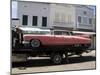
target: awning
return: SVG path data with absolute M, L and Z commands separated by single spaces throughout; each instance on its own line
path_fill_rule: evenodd
M 30 27 L 18 27 L 20 30 L 25 31 L 51 31 L 48 29 L 43 29 Z
M 74 33 L 84 34 L 91 35 L 95 35 L 97 33 L 95 32 L 89 32 L 77 31 L 71 31 Z

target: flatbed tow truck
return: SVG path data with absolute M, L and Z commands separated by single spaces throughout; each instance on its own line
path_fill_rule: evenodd
M 88 49 L 88 47 L 84 48 L 82 48 L 84 47 L 78 44 L 77 45 L 73 45 L 59 46 L 54 46 L 56 45 L 52 46 L 47 46 L 43 47 L 45 46 L 39 47 L 34 47 L 36 48 L 23 46 L 23 45 L 17 41 L 20 41 L 23 39 L 22 34 L 20 39 L 18 36 L 15 36 L 20 34 L 15 34 L 17 33 L 13 31 L 12 36 L 12 62 L 22 62 L 20 61 L 25 62 L 27 61 L 29 57 L 38 57 L 36 56 L 40 57 L 44 57 L 42 56 L 49 57 L 50 57 L 50 60 L 55 64 L 61 64 L 63 59 L 65 59 L 68 64 L 68 57 L 72 55 L 76 55 L 74 54 L 81 56 L 82 56 L 82 53 L 85 52 L 90 52 L 85 49 Z M 19 40 L 16 41 L 17 38 Z

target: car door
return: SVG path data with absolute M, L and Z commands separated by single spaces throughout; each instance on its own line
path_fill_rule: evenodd
M 55 35 L 54 38 L 55 38 L 54 41 L 56 45 L 63 45 L 65 40 L 64 39 L 63 35 Z

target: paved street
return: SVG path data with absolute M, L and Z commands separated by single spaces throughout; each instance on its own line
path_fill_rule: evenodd
M 77 55 L 70 57 L 69 58 L 69 62 L 67 65 L 65 61 L 60 65 L 57 65 L 51 64 L 49 59 L 43 59 L 37 60 L 39 59 L 29 60 L 28 62 L 24 63 L 23 62 L 19 63 L 14 63 L 13 66 L 12 70 L 12 74 L 25 73 L 29 73 L 44 72 L 59 71 L 65 71 L 72 70 L 76 70 L 91 69 L 95 69 L 96 67 L 95 63 L 96 65 L 95 58 L 96 60 L 95 55 L 95 50 L 94 50 L 89 53 L 85 53 L 84 52 L 83 57 L 75 56 Z M 25 68 L 27 69 L 23 69 L 23 66 L 27 67 Z

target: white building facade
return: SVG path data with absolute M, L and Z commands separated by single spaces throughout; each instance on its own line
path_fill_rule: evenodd
M 22 1 L 18 1 L 18 11 L 19 25 L 22 26 L 28 26 L 42 28 L 58 29 L 66 30 L 67 29 L 75 30 L 79 29 L 94 30 L 94 26 L 92 21 L 93 17 L 93 9 L 91 8 L 88 7 L 90 6 L 80 5 L 75 5 L 65 4 L 49 3 L 38 2 Z

